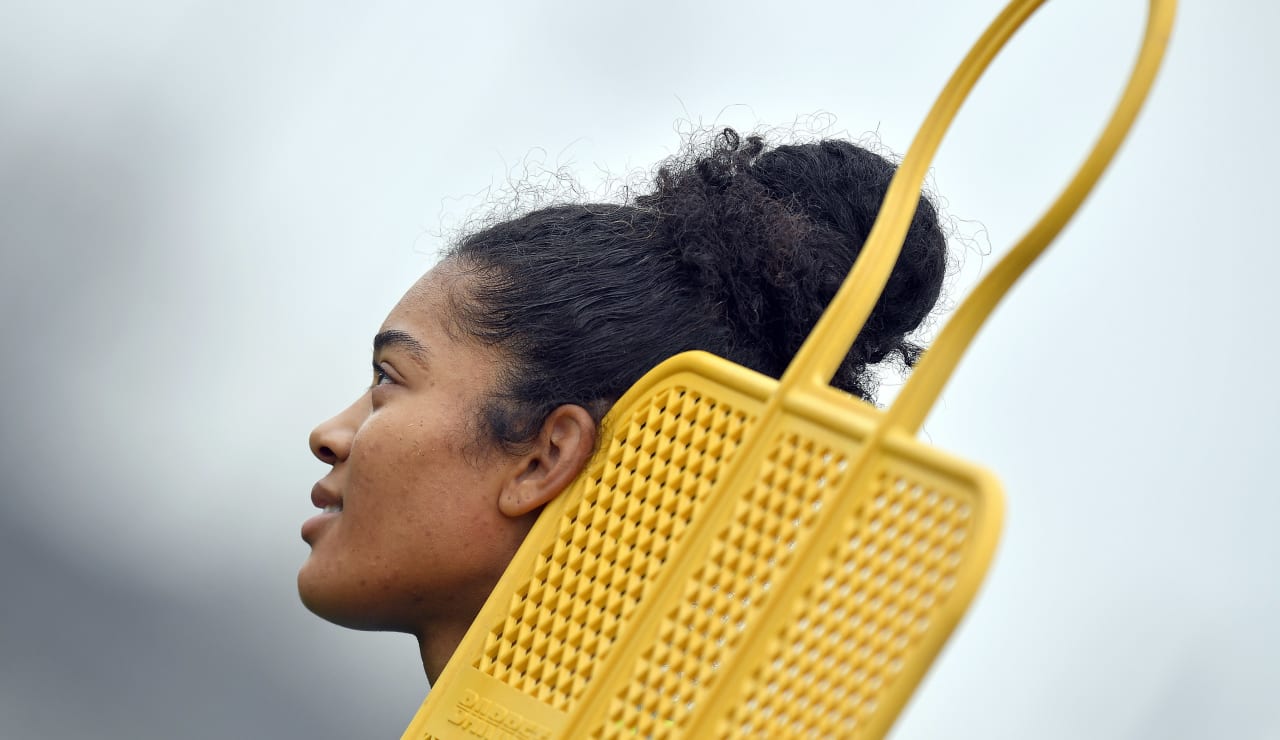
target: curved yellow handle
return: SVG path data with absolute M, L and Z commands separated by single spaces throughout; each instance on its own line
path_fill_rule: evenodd
M 1034 225 L 980 282 L 967 299 L 961 304 L 917 366 L 886 415 L 885 426 L 915 435 L 981 326 L 1017 280 L 1043 252 L 1076 212 L 1109 164 L 1134 122 L 1152 86 L 1167 46 L 1175 13 L 1176 0 L 1150 0 L 1145 37 L 1129 81 L 1111 117 L 1087 158 L 1058 197 Z
M 859 259 L 781 379 L 780 395 L 828 384 L 872 310 L 896 262 L 920 196 L 920 189 L 937 148 L 964 100 L 1006 41 L 1046 0 L 1013 0 L 986 30 L 951 77 L 923 123 L 888 189 L 884 202 Z M 887 416 L 884 426 L 915 433 L 980 326 L 1012 284 L 1042 252 L 1073 215 L 1116 153 L 1148 94 L 1166 48 L 1176 6 L 1175 0 L 1150 0 L 1145 40 L 1127 86 L 1100 138 L 1069 184 L 1026 236 L 994 268 L 956 312 L 912 374 Z

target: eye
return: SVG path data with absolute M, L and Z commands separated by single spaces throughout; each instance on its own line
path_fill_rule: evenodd
M 375 361 L 372 365 L 373 375 L 373 380 L 371 387 L 390 384 L 395 384 L 396 381 L 382 364 Z

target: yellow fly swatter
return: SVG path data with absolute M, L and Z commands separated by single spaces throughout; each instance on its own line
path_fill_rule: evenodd
M 991 474 L 917 441 L 915 434 L 968 345 L 999 300 L 1070 218 L 1100 176 L 1132 124 L 1154 79 L 1172 26 L 1175 0 L 1150 0 L 1146 37 L 1125 92 L 1091 154 L 1049 210 L 959 307 L 890 408 L 883 412 L 827 385 L 886 283 L 916 206 L 928 164 L 962 101 L 1006 40 L 1045 0 L 1014 0 L 991 25 L 949 80 L 897 171 L 861 257 L 782 378 L 776 381 L 704 352 L 683 353 L 654 368 L 623 396 L 603 422 L 601 448 L 578 480 L 544 511 L 405 733 L 404 738 L 548 739 L 553 738 L 883 737 L 976 593 L 997 542 L 1003 500 Z

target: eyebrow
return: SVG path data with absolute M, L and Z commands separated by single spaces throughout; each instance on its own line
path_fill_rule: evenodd
M 373 351 L 375 355 L 385 347 L 397 347 L 405 350 L 416 360 L 421 363 L 425 363 L 430 353 L 425 345 L 412 335 L 404 331 L 395 329 L 389 329 L 380 332 L 373 338 Z

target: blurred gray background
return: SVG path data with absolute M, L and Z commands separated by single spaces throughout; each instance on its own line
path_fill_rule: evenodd
M 442 238 L 524 175 L 565 169 L 594 191 L 677 150 L 681 132 L 705 125 L 825 127 L 903 153 L 935 94 L 1000 2 L 676 2 L 489 2 L 461 3 L 156 0 L 5 2 L 0 7 L 0 464 L 0 738 L 397 738 L 427 689 L 412 638 L 342 631 L 311 616 L 296 601 L 293 576 L 307 552 L 297 533 L 322 466 L 305 449 L 309 429 L 347 403 L 366 384 L 369 339 L 400 294 L 434 259 Z M 1078 218 L 987 326 L 925 429 L 934 444 L 993 467 L 1008 488 L 1006 534 L 983 593 L 895 729 L 894 738 L 1280 738 L 1280 605 L 1277 482 L 1269 469 L 1277 416 L 1275 180 L 1279 9 L 1259 0 L 1185 0 L 1163 76 L 1129 143 Z M 1057 0 L 1044 9 L 997 61 L 950 134 L 932 180 L 957 234 L 952 304 L 1031 222 L 1076 165 L 1116 96 L 1138 42 L 1144 2 Z

